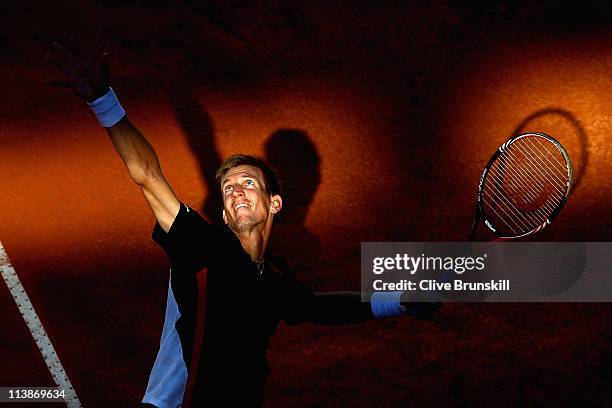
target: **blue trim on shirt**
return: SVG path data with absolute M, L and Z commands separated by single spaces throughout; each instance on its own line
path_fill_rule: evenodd
M 165 319 L 164 325 L 160 342 L 160 348 L 150 375 L 146 391 L 144 396 L 142 402 L 152 404 L 160 408 L 179 408 L 183 400 L 188 375 L 188 371 L 183 358 L 182 348 L 178 333 L 175 324 L 181 315 L 170 284 L 169 282 Z

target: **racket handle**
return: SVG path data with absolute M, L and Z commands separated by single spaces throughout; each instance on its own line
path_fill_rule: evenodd
M 479 209 L 477 204 L 475 211 L 474 219 L 473 222 L 470 235 L 469 236 L 468 241 L 471 242 L 475 241 L 479 223 L 481 217 Z

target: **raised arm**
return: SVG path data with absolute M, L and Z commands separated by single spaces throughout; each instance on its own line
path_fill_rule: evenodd
M 129 121 L 109 85 L 110 81 L 108 66 L 105 60 L 106 54 L 102 55 L 97 61 L 91 61 L 79 54 L 68 51 L 58 43 L 53 43 L 50 51 L 46 59 L 58 68 L 65 76 L 64 80 L 50 82 L 55 85 L 71 88 L 91 106 L 101 123 L 105 128 L 117 153 L 123 161 L 132 179 L 140 188 L 156 219 L 164 231 L 168 232 L 180 208 L 179 201 L 169 184 L 163 175 L 160 164 L 154 149 L 138 129 Z
M 163 175 L 158 158 L 152 146 L 133 124 L 129 121 L 127 117 L 123 117 L 117 124 L 106 129 L 117 152 L 125 164 L 132 179 L 140 188 L 156 219 L 164 231 L 168 232 L 179 211 L 180 203 L 168 182 Z

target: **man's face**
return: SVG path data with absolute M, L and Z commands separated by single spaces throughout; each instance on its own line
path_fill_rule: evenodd
M 248 165 L 240 165 L 229 170 L 222 181 L 221 188 L 224 204 L 223 216 L 225 223 L 229 225 L 231 229 L 237 232 L 247 232 L 257 225 L 265 223 L 271 215 L 277 212 L 280 208 L 279 204 L 280 198 L 279 196 L 270 197 L 266 190 L 263 174 L 259 168 Z

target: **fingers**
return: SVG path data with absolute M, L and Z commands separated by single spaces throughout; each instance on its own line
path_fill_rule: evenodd
M 82 53 L 79 45 L 74 36 L 69 36 L 64 42 L 69 45 L 65 46 L 56 41 L 53 42 L 49 51 L 46 57 L 51 62 L 60 69 L 64 70 L 69 67 L 77 65 L 86 61 L 85 57 Z
M 72 65 L 74 65 L 74 56 L 63 47 L 57 42 L 52 42 L 50 51 L 45 57 L 46 60 L 51 63 L 64 73 L 67 73 Z
M 52 64 L 66 76 L 60 80 L 53 79 L 48 81 L 51 85 L 65 88 L 69 88 L 88 101 L 92 100 L 104 94 L 109 86 L 109 70 L 106 61 L 107 53 L 103 53 L 98 59 L 88 59 L 77 50 L 76 53 L 57 42 L 53 42 L 48 53 L 45 57 L 46 61 Z
M 52 54 L 47 54 L 44 59 L 52 64 L 61 71 L 63 72 L 67 72 L 68 68 L 67 64 L 56 56 Z
M 52 49 L 56 51 L 58 55 L 63 57 L 67 59 L 75 56 L 55 40 L 52 44 Z

